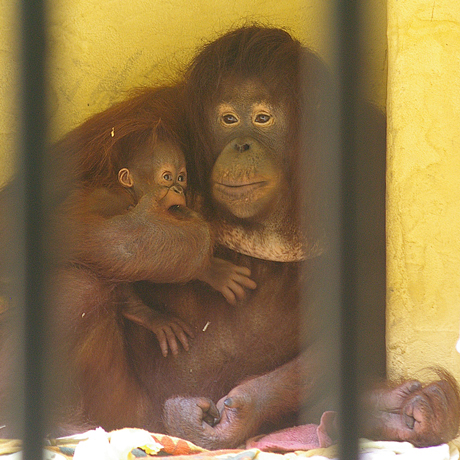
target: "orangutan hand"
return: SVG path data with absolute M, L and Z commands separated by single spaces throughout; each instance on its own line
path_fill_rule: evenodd
M 204 448 L 211 449 L 236 448 L 255 434 L 260 425 L 260 417 L 257 410 L 254 398 L 250 395 L 243 392 L 240 387 L 236 387 L 226 396 L 219 401 L 216 408 L 213 402 L 206 398 L 198 398 L 176 397 L 166 401 L 164 411 L 164 422 L 169 434 L 186 439 Z
M 375 389 L 370 395 L 367 402 L 370 411 L 369 422 L 365 430 L 365 436 L 375 439 L 384 440 L 407 441 L 419 447 L 438 445 L 449 441 L 457 436 L 460 420 L 460 399 L 458 389 L 455 381 L 448 373 L 440 372 L 441 379 L 424 385 L 417 381 L 408 381 L 394 388 Z

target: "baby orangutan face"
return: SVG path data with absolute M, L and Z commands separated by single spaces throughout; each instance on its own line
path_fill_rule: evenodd
M 157 142 L 152 152 L 151 148 L 144 148 L 143 154 L 137 156 L 133 164 L 128 168 L 123 168 L 119 170 L 118 177 L 119 181 L 123 186 L 131 189 L 137 201 L 146 193 L 153 193 L 158 204 L 165 209 L 169 209 L 174 206 L 186 206 L 185 192 L 187 185 L 187 175 L 184 156 L 180 148 L 176 145 L 170 142 Z

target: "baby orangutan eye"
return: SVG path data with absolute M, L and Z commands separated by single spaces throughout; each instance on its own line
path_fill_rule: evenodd
M 172 175 L 169 173 L 164 173 L 162 177 L 163 177 L 163 179 L 167 181 L 171 181 L 172 179 Z

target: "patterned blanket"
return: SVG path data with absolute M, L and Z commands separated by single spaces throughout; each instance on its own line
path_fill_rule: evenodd
M 174 457 L 174 460 L 207 460 L 211 457 L 220 460 L 301 460 L 305 458 L 316 460 L 338 459 L 338 447 L 334 444 L 329 446 L 310 449 L 286 451 L 282 453 L 272 451 L 271 446 L 259 444 L 259 448 L 247 448 L 213 451 L 209 451 L 182 439 L 160 434 L 150 433 L 143 430 L 128 428 L 107 433 L 103 429 L 100 428 L 71 437 L 49 440 L 44 449 L 44 460 L 122 460 L 151 459 L 160 460 L 159 457 Z M 454 443 L 444 444 L 439 446 L 426 448 L 416 448 L 409 443 L 389 442 L 379 442 L 362 439 L 360 443 L 360 460 L 459 460 L 459 451 Z M 21 443 L 16 440 L 0 440 L 0 460 L 21 460 Z M 262 438 L 250 442 L 266 441 Z

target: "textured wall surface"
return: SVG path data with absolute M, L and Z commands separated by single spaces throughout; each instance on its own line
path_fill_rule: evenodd
M 17 108 L 15 103 L 17 95 L 17 70 L 18 66 L 17 57 L 17 44 L 18 40 L 17 31 L 17 6 L 14 2 L 7 0 L 0 0 L 0 186 L 12 174 L 14 167 L 14 154 L 17 144 Z
M 266 0 L 259 2 L 248 0 L 227 1 L 223 0 L 129 0 L 49 0 L 49 92 L 48 96 L 51 127 L 50 137 L 53 141 L 88 117 L 120 99 L 132 88 L 170 79 L 180 72 L 200 45 L 232 27 L 248 20 L 284 27 L 326 59 L 330 58 L 331 41 L 334 36 L 327 2 L 320 0 Z M 11 174 L 17 127 L 17 109 L 14 104 L 17 87 L 15 78 L 17 70 L 16 37 L 15 31 L 17 3 L 10 0 L 0 0 L 0 184 Z M 368 20 L 367 62 L 371 64 L 364 69 L 371 98 L 383 106 L 385 98 L 386 41 L 385 37 L 386 17 L 385 0 L 372 0 L 363 2 Z
M 389 371 L 396 377 L 434 364 L 443 365 L 460 377 L 460 355 L 454 350 L 459 333 L 460 311 L 460 3 L 449 0 L 414 0 L 408 1 L 388 0 L 388 94 L 387 109 L 389 125 L 388 134 L 387 209 L 388 261 L 387 336 L 389 355 Z

